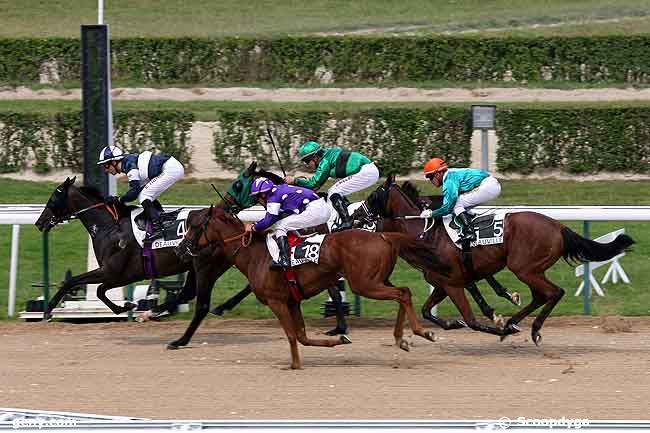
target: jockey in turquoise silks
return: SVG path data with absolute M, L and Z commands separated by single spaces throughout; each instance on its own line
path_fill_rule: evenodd
M 308 178 L 289 176 L 285 177 L 285 182 L 312 189 L 317 190 L 331 177 L 339 179 L 328 189 L 327 196 L 340 217 L 341 223 L 337 230 L 344 230 L 352 227 L 352 219 L 348 212 L 344 197 L 372 186 L 379 178 L 379 172 L 377 166 L 368 158 L 360 153 L 347 151 L 337 147 L 323 148 L 316 141 L 309 141 L 300 146 L 298 154 L 300 158 L 310 169 L 315 171 L 312 177 Z
M 435 187 L 442 187 L 443 203 L 439 209 L 422 211 L 422 216 L 427 218 L 444 216 L 452 213 L 458 217 L 462 230 L 461 241 L 468 240 L 472 242 L 476 240 L 476 234 L 472 222 L 472 217 L 467 211 L 474 207 L 498 197 L 502 188 L 498 180 L 482 169 L 464 168 L 449 168 L 443 159 L 433 158 L 424 165 L 424 175 Z

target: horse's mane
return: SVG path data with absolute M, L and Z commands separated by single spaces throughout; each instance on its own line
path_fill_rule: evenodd
M 405 181 L 401 187 L 402 192 L 415 204 L 420 208 L 419 199 L 419 190 L 414 184 L 409 181 Z
M 105 198 L 101 192 L 97 188 L 93 186 L 82 186 L 78 188 L 81 193 L 85 195 L 95 199 L 100 202 L 105 202 Z M 137 206 L 127 205 L 119 202 L 116 206 L 120 217 L 125 217 L 130 216 L 131 212 Z
M 402 192 L 408 197 L 421 209 L 426 205 L 432 209 L 438 209 L 442 204 L 442 196 L 438 195 L 426 196 L 421 196 L 418 188 L 414 184 L 409 181 L 405 181 L 401 187 Z
M 265 177 L 272 181 L 273 183 L 277 185 L 285 183 L 283 178 L 276 174 L 272 172 L 262 169 L 258 169 L 260 170 L 256 170 L 255 174 L 261 176 Z

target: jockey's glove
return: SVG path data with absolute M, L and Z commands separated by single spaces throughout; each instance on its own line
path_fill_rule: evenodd
M 107 198 L 106 196 L 105 202 L 106 204 L 113 205 L 119 204 L 121 201 L 119 196 L 108 196 Z
M 422 211 L 420 215 L 421 218 L 426 218 L 424 219 L 432 218 L 432 213 L 434 212 L 430 209 L 426 209 Z

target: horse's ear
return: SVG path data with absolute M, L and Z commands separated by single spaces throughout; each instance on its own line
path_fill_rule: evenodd
M 389 174 L 386 179 L 386 180 L 384 184 L 385 187 L 388 187 L 393 184 L 394 180 L 394 176 L 391 174 Z
M 254 173 L 257 166 L 257 162 L 256 161 L 252 161 L 248 168 L 245 171 L 245 175 L 248 176 L 252 176 Z
M 208 214 L 211 218 L 213 211 L 214 205 L 211 204 L 208 212 Z
M 76 176 L 75 176 L 71 179 L 70 180 L 70 184 L 74 184 L 76 179 Z

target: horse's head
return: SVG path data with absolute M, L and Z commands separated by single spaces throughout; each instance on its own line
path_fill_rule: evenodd
M 243 232 L 243 225 L 239 219 L 231 214 L 228 210 L 216 208 L 212 205 L 210 208 L 192 212 L 188 215 L 187 224 L 187 230 L 184 239 L 176 248 L 176 253 L 182 260 L 187 261 L 192 257 L 196 257 L 200 255 L 208 255 L 215 256 L 219 255 L 223 252 L 227 238 Z
M 257 204 L 255 197 L 250 195 L 250 189 L 253 182 L 257 177 L 262 176 L 269 178 L 276 184 L 284 183 L 283 179 L 279 176 L 271 172 L 261 169 L 257 170 L 257 162 L 253 161 L 233 182 L 227 191 L 229 203 L 226 209 L 232 212 L 236 212 L 243 209 L 249 208 Z
M 68 178 L 61 184 L 57 187 L 50 197 L 43 211 L 35 223 L 36 227 L 42 232 L 47 232 L 68 214 L 70 213 L 70 203 L 68 189 L 74 184 L 76 177 Z
M 368 197 L 365 202 L 369 214 L 382 218 L 388 218 L 396 216 L 413 215 L 419 210 L 417 203 L 417 189 L 411 184 L 407 182 L 404 184 L 409 186 L 404 189 L 400 188 L 397 184 L 393 175 L 389 175 L 385 181 L 374 191 Z

